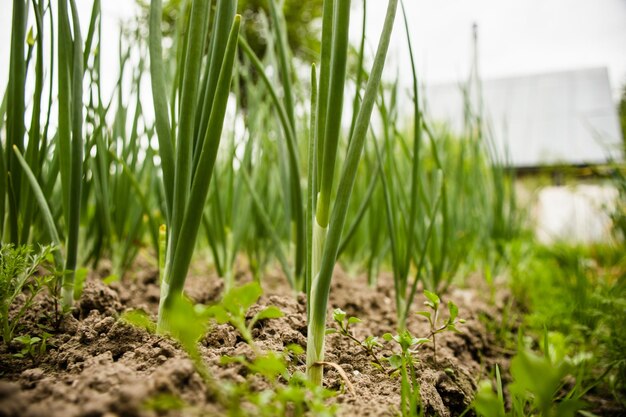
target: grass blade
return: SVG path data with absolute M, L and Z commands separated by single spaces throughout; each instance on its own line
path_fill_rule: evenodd
M 165 81 L 165 66 L 163 60 L 161 27 L 162 5 L 162 0 L 152 0 L 151 3 L 149 17 L 149 43 L 150 65 L 152 92 L 155 117 L 155 125 L 159 146 L 165 194 L 166 218 L 170 220 L 172 210 L 174 171 L 174 152 L 169 115 L 167 93 Z
M 27 163 L 20 153 L 18 148 L 15 145 L 13 149 L 15 153 L 16 158 L 27 178 L 42 214 L 43 220 L 52 243 L 59 249 L 53 252 L 57 268 L 62 269 L 64 263 L 60 252 L 61 242 L 55 222 L 44 194 L 35 176 Z

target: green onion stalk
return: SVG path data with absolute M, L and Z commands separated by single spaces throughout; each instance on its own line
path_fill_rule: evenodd
M 312 220 L 312 246 L 310 250 L 311 259 L 307 285 L 308 311 L 307 371 L 309 380 L 320 386 L 323 378 L 324 344 L 327 306 L 333 269 L 337 258 L 351 194 L 370 122 L 372 111 L 375 104 L 394 23 L 398 0 L 389 0 L 385 21 L 374 61 L 358 113 L 343 166 L 334 203 L 331 207 L 334 172 L 340 133 L 347 59 L 350 0 L 324 1 L 321 63 L 316 120 L 317 124 L 312 146 L 318 163 L 313 164 L 313 179 L 309 199 L 315 207 L 315 214 Z
M 84 74 L 83 51 L 83 45 L 77 8 L 74 0 L 70 0 L 72 23 L 70 33 L 70 23 L 66 0 L 60 0 L 58 9 L 59 45 L 58 51 L 59 55 L 58 63 L 59 83 L 59 129 L 58 134 L 61 181 L 63 193 L 63 204 L 67 227 L 65 266 L 61 289 L 62 307 L 66 309 L 72 306 L 74 297 L 74 281 L 78 255 L 78 248 L 82 183 L 83 150 L 84 146 L 82 127 L 83 121 L 83 78 Z
M 412 147 L 403 135 L 395 135 L 397 122 L 395 118 L 398 114 L 396 110 L 398 83 L 394 85 L 389 104 L 382 95 L 379 105 L 383 127 L 383 143 L 386 149 L 385 156 L 376 146 L 376 153 L 378 158 L 385 210 L 386 223 L 389 234 L 390 253 L 393 271 L 398 333 L 406 331 L 406 323 L 426 261 L 427 252 L 442 197 L 442 191 L 436 196 L 432 196 L 433 203 L 428 198 L 420 199 L 420 194 L 425 195 L 421 185 L 420 170 L 422 134 L 422 113 L 419 106 L 418 83 L 407 17 L 403 6 L 402 10 L 412 73 L 413 113 L 414 118 Z M 400 152 L 404 157 L 393 150 L 392 143 L 397 143 L 401 149 L 412 149 L 412 152 Z M 416 265 L 416 273 L 411 283 L 409 279 L 410 267 L 414 260 Z M 407 171 L 411 173 L 408 194 L 404 185 L 407 181 L 404 175 Z M 437 177 L 441 177 L 441 166 L 437 166 Z M 418 221 L 418 218 L 426 219 L 430 217 L 430 222 Z M 418 246 L 416 241 L 421 238 L 422 244 Z M 433 160 L 438 161 L 437 155 Z
M 11 210 L 19 210 L 21 214 L 21 242 L 27 242 L 34 236 L 40 241 L 42 235 L 60 249 L 53 253 L 57 270 L 63 271 L 61 278 L 61 301 L 64 312 L 72 307 L 76 295 L 74 283 L 78 261 L 79 231 L 82 210 L 81 204 L 85 197 L 83 167 L 89 163 L 84 153 L 85 144 L 83 128 L 83 85 L 85 74 L 84 69 L 89 58 L 97 20 L 100 14 L 100 1 L 94 1 L 87 36 L 84 43 L 77 8 L 74 0 L 59 0 L 57 10 L 58 22 L 56 26 L 58 31 L 56 52 L 58 101 L 58 129 L 53 142 L 47 142 L 52 103 L 53 65 L 55 55 L 54 26 L 52 12 L 42 1 L 32 1 L 37 32 L 36 40 L 30 32 L 27 41 L 31 47 L 37 42 L 37 63 L 35 69 L 35 88 L 32 120 L 30 125 L 28 145 L 25 150 L 22 142 L 23 128 L 18 136 L 11 130 L 12 139 L 6 143 L 12 147 L 14 158 L 7 158 L 12 179 L 21 178 L 20 183 L 13 186 L 9 198 Z M 43 18 L 47 9 L 50 20 L 50 74 L 50 89 L 45 123 L 42 130 L 39 118 L 42 112 L 41 101 L 43 86 L 43 36 L 45 32 Z M 24 21 L 27 2 L 16 1 L 13 24 L 18 34 Z M 49 207 L 56 200 L 54 187 L 57 182 L 57 176 L 60 176 L 61 206 Z M 62 213 L 64 230 L 60 234 L 53 213 Z M 9 213 L 9 230 L 14 240 L 16 230 L 14 222 L 15 218 Z M 9 101 L 22 102 L 15 90 Z M 54 150 L 51 160 L 47 159 L 50 149 Z M 42 225 L 44 230 L 37 230 L 34 225 Z M 19 105 L 15 108 L 12 102 L 10 109 L 20 109 Z M 25 64 L 27 69 L 31 49 Z M 63 237 L 66 245 L 60 245 Z M 33 231 L 39 234 L 31 236 Z M 20 94 L 24 95 L 23 87 Z
M 188 30 L 185 34 L 182 53 L 178 55 L 180 73 L 178 118 L 170 121 L 170 114 L 176 114 L 169 107 L 166 90 L 165 67 L 162 56 L 161 35 L 162 0 L 152 0 L 150 10 L 150 23 L 149 48 L 151 64 L 151 79 L 160 157 L 162 164 L 166 212 L 167 240 L 165 259 L 165 269 L 161 283 L 161 292 L 157 328 L 161 332 L 168 330 L 168 316 L 177 298 L 181 296 L 200 227 L 224 123 L 235 59 L 240 22 L 240 16 L 235 15 L 237 4 L 236 0 L 217 1 L 216 16 L 211 20 L 211 2 L 204 0 L 194 0 L 190 6 Z M 207 62 L 203 65 L 204 51 L 208 51 Z M 210 21 L 214 22 L 210 36 L 208 34 Z

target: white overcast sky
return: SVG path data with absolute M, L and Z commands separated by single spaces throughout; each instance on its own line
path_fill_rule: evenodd
M 471 52 L 471 29 L 473 21 L 479 25 L 480 74 L 485 79 L 524 74 L 602 66 L 608 67 L 614 98 L 618 97 L 620 88 L 626 83 L 626 0 L 405 0 L 409 17 L 411 35 L 422 82 L 442 83 L 457 82 L 465 78 L 469 68 Z M 103 62 L 114 68 L 117 55 L 118 22 L 135 14 L 134 0 L 102 0 L 104 38 L 106 43 L 103 47 Z M 0 92 L 5 90 L 8 77 L 8 64 L 11 29 L 11 0 L 0 0 Z M 401 79 L 408 85 L 408 59 L 401 15 L 398 13 L 396 28 L 388 62 L 387 77 L 395 76 L 394 66 L 398 66 Z M 368 26 L 372 49 L 383 22 L 387 2 L 382 0 L 368 0 Z M 353 0 L 352 35 L 355 40 L 360 30 L 360 0 Z M 91 0 L 77 0 L 85 32 L 88 23 Z M 105 71 L 103 88 L 112 87 L 117 76 L 116 70 Z

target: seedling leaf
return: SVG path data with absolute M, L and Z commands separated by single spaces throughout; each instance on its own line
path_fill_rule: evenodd
M 449 321 L 453 323 L 458 316 L 458 308 L 456 304 L 455 304 L 451 301 L 448 302 L 448 307 L 450 315 Z
M 283 312 L 277 307 L 275 306 L 269 306 L 255 315 L 253 322 L 256 322 L 260 320 L 268 319 L 272 319 L 279 318 L 284 316 Z
M 228 323 L 230 318 L 229 313 L 222 305 L 214 305 L 206 308 L 205 313 L 208 317 L 212 318 L 219 324 L 223 324 Z
M 233 288 L 225 295 L 221 304 L 232 313 L 237 314 L 240 307 L 243 311 L 247 311 L 251 306 L 255 304 L 262 294 L 262 290 L 258 282 L 251 282 L 241 286 Z
M 427 311 L 420 311 L 415 314 L 417 314 L 421 316 L 426 317 L 430 322 L 431 318 L 431 313 Z
M 109 285 L 120 280 L 119 276 L 116 274 L 110 274 L 101 281 L 107 285 Z
M 449 324 L 446 326 L 446 330 L 451 331 L 455 333 L 463 333 L 457 329 L 454 324 Z
M 269 352 L 267 355 L 258 357 L 253 361 L 249 368 L 252 372 L 260 374 L 271 380 L 285 373 L 287 368 L 283 359 L 281 356 L 273 352 Z
M 152 321 L 148 313 L 144 311 L 139 309 L 130 310 L 123 313 L 120 318 L 122 321 L 137 327 L 142 328 L 146 330 L 151 333 L 156 333 L 156 323 Z
M 393 369 L 397 369 L 401 368 L 403 363 L 401 355 L 395 354 L 393 355 L 392 355 L 387 359 L 389 363 Z
M 430 306 L 434 309 L 437 309 L 439 304 L 440 304 L 440 298 L 434 293 L 427 290 L 424 290 L 424 294 L 431 304 L 427 304 Z
M 333 317 L 334 321 L 341 324 L 344 320 L 346 316 L 346 312 L 339 308 L 336 308 L 333 312 Z
M 81 268 L 76 270 L 74 278 L 74 292 L 73 294 L 74 300 L 78 300 L 82 294 L 87 276 L 88 270 L 85 268 Z
M 305 351 L 303 347 L 297 344 L 293 343 L 288 345 L 287 345 L 285 349 L 286 351 L 295 355 L 299 355 L 305 353 Z

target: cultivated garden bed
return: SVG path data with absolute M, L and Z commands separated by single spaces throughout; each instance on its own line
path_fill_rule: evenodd
M 90 275 L 74 311 L 62 319 L 60 326 L 47 340 L 47 353 L 20 358 L 13 357 L 22 347 L 18 343 L 2 349 L 0 357 L 2 372 L 0 414 L 4 416 L 191 415 L 207 415 L 227 413 L 223 405 L 217 404 L 186 353 L 175 340 L 151 333 L 120 318 L 128 309 L 142 309 L 155 318 L 159 300 L 158 271 L 145 263 L 123 281 L 107 285 L 96 272 Z M 478 382 L 497 363 L 505 369 L 509 360 L 505 352 L 497 348 L 481 320 L 498 314 L 498 305 L 491 305 L 475 290 L 453 289 L 444 298 L 454 300 L 466 322 L 459 326 L 460 333 L 444 333 L 437 340 L 437 360 L 435 364 L 432 345 L 423 346 L 415 356 L 422 402 L 427 415 L 460 416 L 470 405 Z M 401 382 L 398 375 L 389 375 L 371 364 L 372 359 L 352 341 L 339 334 L 328 335 L 326 361 L 338 364 L 345 373 L 344 377 L 332 367 L 326 369 L 325 385 L 333 394 L 322 403 L 335 408 L 338 415 L 353 416 L 396 415 L 399 411 Z M 341 308 L 349 315 L 358 317 L 363 321 L 352 327 L 353 335 L 359 339 L 396 331 L 392 277 L 383 274 L 374 289 L 362 284 L 363 278 L 350 277 L 338 268 L 335 273 L 329 306 L 329 323 L 333 322 L 331 309 Z M 306 311 L 304 294 L 294 295 L 286 282 L 277 275 L 269 278 L 269 289 L 249 311 L 248 318 L 264 307 L 274 305 L 284 313 L 283 317 L 259 321 L 253 330 L 254 342 L 261 351 L 284 352 L 290 344 L 306 348 Z M 218 383 L 250 384 L 250 393 L 257 393 L 271 388 L 268 382 L 251 374 L 240 363 L 220 364 L 222 356 L 243 356 L 253 360 L 255 353 L 230 324 L 213 324 L 201 341 L 200 353 Z M 223 283 L 217 276 L 191 276 L 185 289 L 195 302 L 206 304 L 218 303 Z M 48 297 L 42 297 L 26 315 L 31 334 L 39 334 L 42 326 L 52 326 L 47 318 L 52 306 Z M 425 318 L 415 315 L 406 323 L 410 332 L 419 337 L 429 335 L 429 324 Z M 304 371 L 304 354 L 292 354 L 289 359 L 289 372 Z M 250 275 L 240 270 L 239 282 L 251 281 Z M 385 343 L 380 356 L 390 355 L 385 349 L 397 349 L 390 343 Z M 422 309 L 423 296 L 415 304 L 415 311 Z M 353 390 L 346 388 L 346 376 Z

